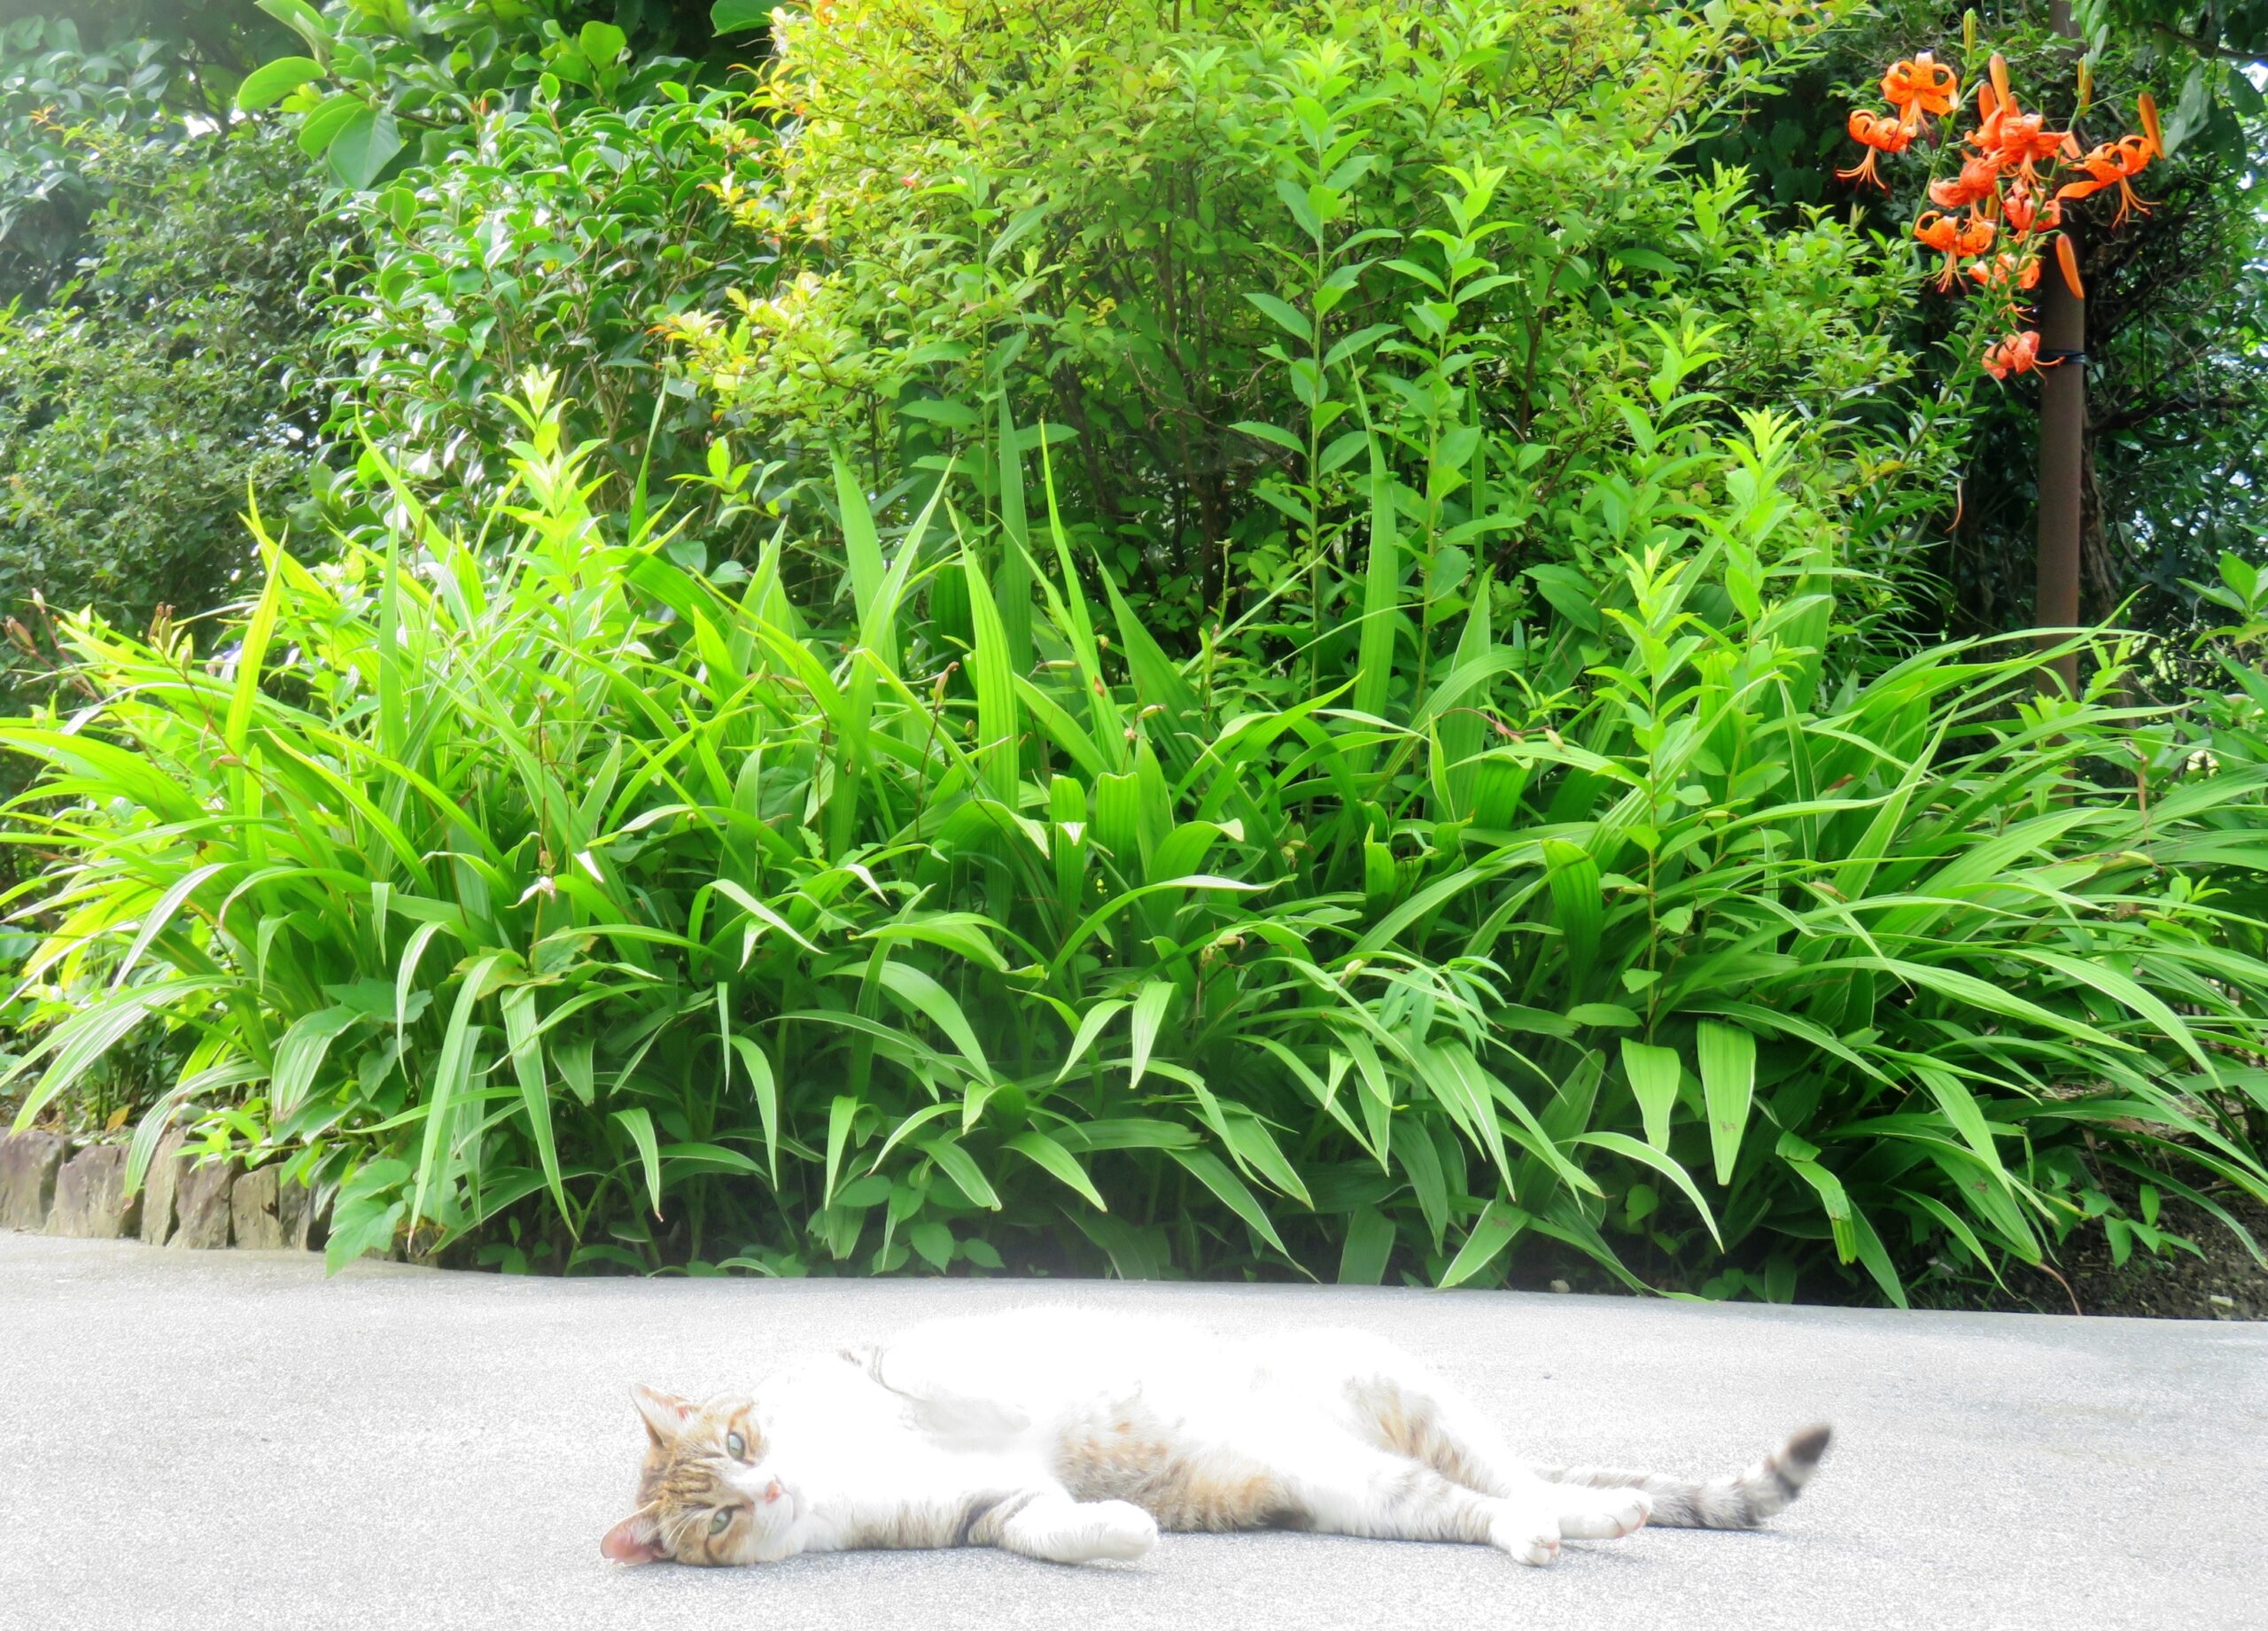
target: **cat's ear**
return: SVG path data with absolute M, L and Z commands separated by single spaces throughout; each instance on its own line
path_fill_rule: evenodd
M 654 1507 L 644 1506 L 610 1528 L 602 1539 L 602 1552 L 607 1558 L 625 1565 L 640 1565 L 656 1562 L 664 1555 L 658 1541 L 658 1526 Z
M 641 1384 L 632 1389 L 634 1402 L 656 1446 L 665 1446 L 675 1441 L 697 1408 L 689 1400 Z

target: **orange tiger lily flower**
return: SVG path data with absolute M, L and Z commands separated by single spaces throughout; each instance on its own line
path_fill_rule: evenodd
M 1967 159 L 1956 176 L 1932 183 L 1927 191 L 1931 201 L 1944 209 L 1952 210 L 1983 203 L 1996 197 L 1999 188 L 2000 166 L 1990 154 Z
M 1984 368 L 1997 380 L 2003 380 L 2014 374 L 2038 370 L 2041 366 L 2038 357 L 2039 337 L 2036 331 L 2027 330 L 2006 337 L 1987 351 L 1983 360 Z
M 2014 170 L 2027 183 L 2038 182 L 2037 165 L 2052 159 L 2062 146 L 2070 133 L 2046 129 L 2044 114 L 2004 113 L 1998 120 L 1992 135 L 1993 151 L 2002 167 Z
M 2085 299 L 2085 293 L 2073 241 L 2068 233 L 2057 235 L 2055 242 L 2055 252 L 2061 274 L 2067 288 L 2074 299 Z
M 2005 84 L 2005 66 L 1997 54 L 1992 60 L 1999 66 L 1994 76 L 1997 82 L 1977 87 L 1977 128 L 1964 139 L 1971 145 L 1987 152 L 1995 146 L 1999 120 L 2014 106 L 2014 98 Z
M 2101 144 L 2078 159 L 2078 167 L 2086 173 L 2086 180 L 2069 183 L 2056 190 L 2057 199 L 2084 198 L 2115 185 L 2120 193 L 2120 206 L 2113 220 L 2114 228 L 2123 223 L 2131 212 L 2148 213 L 2150 206 L 2132 191 L 2130 179 L 2148 167 L 2154 154 L 2149 136 L 2129 135 L 2116 143 Z
M 1914 134 L 1892 116 L 1873 113 L 1864 110 L 1852 110 L 1847 126 L 1850 136 L 1869 150 L 1858 166 L 1834 172 L 1838 179 L 1854 179 L 1862 184 L 1870 183 L 1886 191 L 1889 187 L 1876 167 L 1880 154 L 1903 152 L 1910 144 Z
M 2004 250 L 1987 260 L 1980 260 L 1968 268 L 1968 275 L 1985 289 L 2003 291 L 2029 291 L 2037 286 L 2042 275 L 2039 255 Z
M 1996 54 L 1992 60 L 1992 85 L 1978 89 L 1979 126 L 1966 137 L 1967 142 L 1992 159 L 2001 170 L 2016 170 L 2027 184 L 2038 185 L 2037 164 L 2053 157 L 2067 140 L 2069 133 L 2046 130 L 2044 114 L 2023 113 L 2008 85 L 2005 61 Z
M 1960 260 L 1984 253 L 1991 248 L 1997 231 L 1992 222 L 1973 214 L 1959 220 L 1937 211 L 1929 211 L 1916 221 L 1913 236 L 1925 246 L 1944 254 L 1946 261 L 1935 286 L 1947 292 L 1955 285 Z
M 2060 224 L 2060 206 L 2053 198 L 2043 200 L 2036 189 L 2021 183 L 2010 189 L 2002 199 L 2002 213 L 2010 230 L 2018 235 L 2029 234 L 2036 226 L 2042 230 L 2051 230 Z
M 1899 122 L 1910 132 L 1925 127 L 1927 115 L 1950 113 L 1959 95 L 1959 79 L 1950 66 L 1936 62 L 1932 53 L 1925 50 L 1893 65 L 1880 82 L 1884 99 L 1899 113 Z

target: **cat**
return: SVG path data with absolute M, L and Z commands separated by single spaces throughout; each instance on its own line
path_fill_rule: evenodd
M 623 1564 L 748 1565 L 845 1549 L 988 1546 L 1061 1565 L 1142 1557 L 1161 1532 L 1295 1528 L 1371 1538 L 1489 1543 L 1526 1565 L 1550 1564 L 1564 1540 L 1620 1538 L 1647 1523 L 1720 1528 L 1751 1527 L 1796 1498 L 1829 1442 L 1828 1427 L 1807 1427 L 1743 1472 L 1706 1482 L 1600 1469 L 1527 1469 L 1478 1407 L 1386 1342 L 1358 1332 L 1320 1331 L 1254 1340 L 1225 1340 L 1178 1322 L 1073 1309 L 1029 1309 L 932 1322 L 874 1349 L 850 1349 L 787 1367 L 747 1395 L 698 1403 L 646 1386 L 633 1393 L 649 1439 L 634 1511 L 604 1535 L 602 1555 Z

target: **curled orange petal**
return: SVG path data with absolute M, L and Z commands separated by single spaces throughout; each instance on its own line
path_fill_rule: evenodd
M 2164 154 L 2161 127 L 2156 105 L 2153 96 L 2145 90 L 2138 98 L 2138 111 L 2151 151 L 2155 156 L 2163 158 Z
M 2060 206 L 2052 198 L 2043 203 L 2034 184 L 2022 181 L 2009 190 L 2003 201 L 2003 213 L 2011 230 L 2020 235 L 2029 233 L 2037 229 L 2043 230 L 2052 229 L 2060 223 Z
M 1868 146 L 1887 152 L 1903 152 L 1910 144 L 1913 133 L 1902 127 L 1895 117 L 1854 109 L 1849 117 L 1847 128 L 1851 137 Z
M 1921 51 L 1913 58 L 1898 61 L 1886 72 L 1880 84 L 1884 100 L 1899 112 L 1901 124 L 1910 130 L 1922 128 L 1926 115 L 1950 113 L 1959 95 L 1959 77 L 1949 66 L 1936 62 L 1931 52 Z
M 2008 291 L 2029 291 L 2036 286 L 2039 279 L 2039 263 L 2037 256 L 2003 251 L 1987 259 L 1979 260 L 1968 268 L 1969 276 L 1983 288 Z
M 1984 368 L 1996 379 L 2004 380 L 2013 374 L 2035 370 L 2039 366 L 2038 357 L 2039 336 L 2035 331 L 2008 335 L 1988 349 L 1982 360 Z
M 1997 198 L 2000 166 L 1988 156 L 1966 160 L 1958 175 L 1931 183 L 1927 190 L 1932 202 L 1947 210 L 1982 203 Z

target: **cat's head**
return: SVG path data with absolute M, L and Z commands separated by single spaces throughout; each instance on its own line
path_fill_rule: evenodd
M 627 1565 L 670 1558 L 685 1564 L 718 1565 L 753 1563 L 781 1553 L 774 1542 L 794 1519 L 795 1498 L 765 1465 L 767 1448 L 750 1398 L 723 1398 L 700 1405 L 650 1387 L 638 1386 L 632 1393 L 649 1440 L 638 1490 L 638 1508 L 605 1534 L 601 1546 L 605 1557 Z

